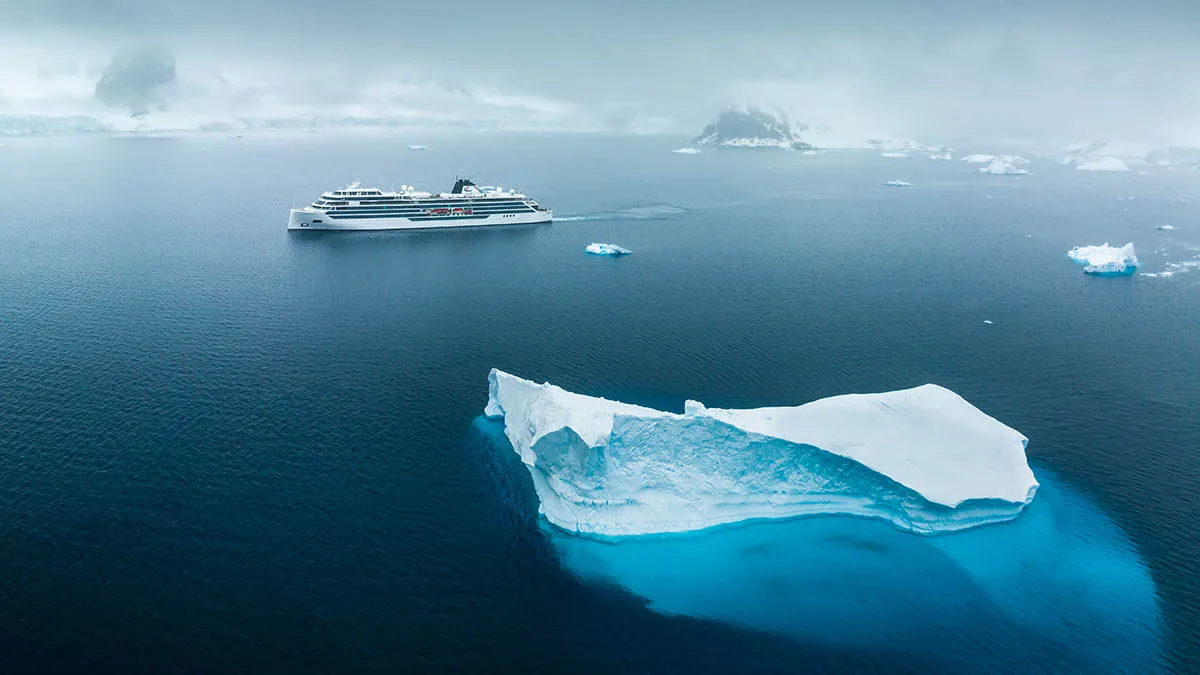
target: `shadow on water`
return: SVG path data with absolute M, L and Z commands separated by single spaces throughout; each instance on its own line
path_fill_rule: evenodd
M 1159 672 L 1164 670 L 1162 624 L 1157 592 L 1145 564 L 1124 533 L 1096 506 L 1045 469 L 1034 468 L 1042 485 L 1035 500 L 1017 520 L 946 535 L 922 536 L 902 532 L 881 521 L 837 516 L 748 523 L 681 535 L 635 537 L 602 541 L 568 534 L 530 515 L 565 570 L 587 583 L 620 589 L 642 599 L 649 608 L 663 615 L 705 618 L 833 648 L 899 653 L 916 662 L 933 663 L 951 670 L 1023 672 Z M 528 513 L 538 507 L 532 483 L 503 434 L 502 423 L 479 418 L 472 427 L 494 450 L 499 481 L 510 486 L 507 505 Z

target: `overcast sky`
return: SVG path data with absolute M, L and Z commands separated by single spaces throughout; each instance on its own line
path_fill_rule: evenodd
M 220 88 L 222 107 L 237 99 L 267 115 L 272 107 L 302 103 L 310 109 L 451 113 L 459 109 L 466 118 L 499 108 L 542 121 L 585 120 L 591 125 L 697 130 L 723 105 L 745 102 L 781 105 L 812 122 L 884 131 L 934 141 L 953 138 L 1081 140 L 1095 138 L 1200 143 L 1200 1 L 968 0 L 799 2 L 795 0 L 666 2 L 622 0 L 581 4 L 563 0 L 424 2 L 358 0 L 0 0 L 0 112 L 54 105 L 56 113 L 83 94 L 117 47 L 158 44 L 175 54 L 181 85 L 194 86 L 196 99 Z

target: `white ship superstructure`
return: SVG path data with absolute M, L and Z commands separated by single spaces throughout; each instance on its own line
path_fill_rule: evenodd
M 303 230 L 366 230 L 450 228 L 551 222 L 553 213 L 521 193 L 492 186 L 477 186 L 468 179 L 459 178 L 450 192 L 433 194 L 416 190 L 413 186 L 401 186 L 400 191 L 386 191 L 376 188 L 365 188 L 356 183 L 339 190 L 326 192 L 309 206 L 291 210 L 288 229 Z

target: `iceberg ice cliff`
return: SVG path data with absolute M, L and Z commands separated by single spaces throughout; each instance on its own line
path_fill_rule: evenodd
M 548 383 L 539 384 L 492 369 L 486 416 L 504 419 L 505 434 L 531 475 L 545 516 L 554 525 L 572 532 L 608 536 L 682 532 L 747 520 L 819 514 L 855 515 L 886 520 L 903 530 L 925 534 L 957 530 L 1017 517 L 1039 487 L 1024 455 L 1027 438 L 979 410 L 952 391 L 933 384 L 880 394 L 834 396 L 799 406 L 740 410 L 711 408 L 689 400 L 682 415 L 569 392 Z

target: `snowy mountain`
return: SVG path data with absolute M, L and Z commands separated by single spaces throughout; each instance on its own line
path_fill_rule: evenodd
M 95 88 L 95 99 L 106 105 L 126 109 L 135 117 L 146 116 L 151 108 L 166 109 L 170 92 L 176 81 L 176 65 L 172 55 L 163 50 L 155 48 L 119 51 L 103 73 Z
M 800 139 L 784 116 L 751 106 L 730 107 L 722 112 L 714 122 L 709 124 L 700 135 L 692 141 L 696 144 L 726 147 L 797 149 L 811 149 L 812 145 Z

